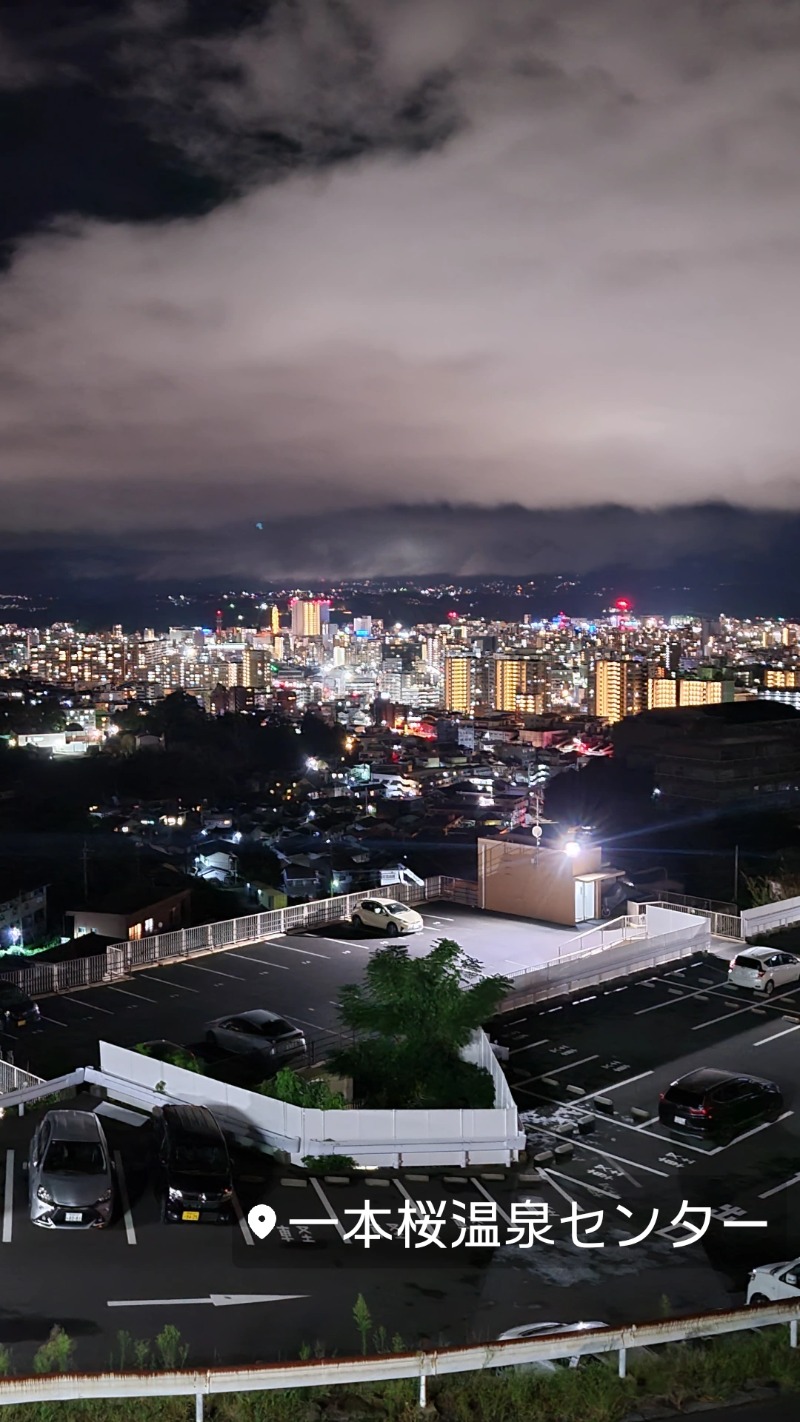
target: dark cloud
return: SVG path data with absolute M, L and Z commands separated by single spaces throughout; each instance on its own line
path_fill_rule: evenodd
M 657 560 L 727 514 L 669 512 L 697 501 L 773 510 L 800 508 L 800 283 L 800 8 L 775 1 L 559 0 L 349 0 L 269 5 L 149 3 L 58 10 L 59 25 L 42 24 L 47 0 L 33 0 L 0 52 L 0 86 L 46 84 L 84 104 L 87 136 L 101 100 L 118 125 L 93 124 L 112 146 L 69 145 L 87 159 L 48 209 L 63 216 L 22 236 L 0 281 L 0 499 L 7 532 L 44 539 L 96 534 L 135 542 L 142 568 L 256 566 L 262 553 L 235 533 L 264 519 L 268 558 L 281 573 L 329 565 L 332 571 L 518 570 L 546 560 L 598 567 L 593 540 L 642 543 Z M 767 513 L 735 533 L 764 547 Z
M 71 578 L 102 580 L 124 576 L 138 582 L 169 583 L 189 579 L 242 577 L 250 586 L 284 579 L 315 580 L 354 577 L 420 577 L 435 572 L 464 576 L 587 573 L 616 566 L 628 570 L 663 570 L 684 559 L 721 567 L 760 561 L 782 541 L 789 549 L 800 528 L 800 519 L 774 513 L 757 514 L 723 505 L 694 505 L 650 511 L 611 506 L 533 510 L 514 505 L 495 508 L 446 504 L 402 505 L 352 509 L 319 517 L 311 504 L 304 514 L 282 517 L 260 510 L 261 518 L 231 519 L 224 488 L 198 488 L 195 497 L 206 513 L 176 529 L 173 518 L 151 518 L 160 507 L 158 486 L 138 487 L 139 517 L 133 511 L 134 490 L 128 505 L 130 522 L 123 538 L 112 533 L 92 541 L 77 529 L 56 536 L 45 531 L 0 537 L 4 568 L 20 569 L 41 544 L 46 542 L 50 564 Z

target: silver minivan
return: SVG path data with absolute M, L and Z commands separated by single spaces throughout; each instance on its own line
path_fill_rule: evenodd
M 64 1109 L 48 1111 L 38 1126 L 31 1141 L 27 1170 L 31 1221 L 41 1227 L 70 1229 L 102 1228 L 109 1225 L 113 1213 L 114 1187 L 111 1160 L 105 1134 L 97 1116 L 89 1111 Z

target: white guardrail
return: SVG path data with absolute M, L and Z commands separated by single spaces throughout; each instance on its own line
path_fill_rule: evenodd
M 354 893 L 253 914 L 110 945 L 104 953 L 58 963 L 44 962 L 0 974 L 0 978 L 12 981 L 34 998 L 121 979 L 141 968 L 254 943 L 299 928 L 322 926 L 348 918 L 370 891 Z M 437 899 L 449 899 L 473 907 L 477 905 L 477 887 L 474 883 L 445 876 L 435 876 L 418 885 L 396 881 L 376 887 L 371 893 L 384 893 L 411 905 Z
M 800 922 L 800 897 L 795 897 L 744 910 L 741 915 L 743 937 L 749 939 L 757 933 L 768 933 L 774 930 L 791 926 Z
M 674 911 L 672 905 L 648 905 L 644 915 L 636 917 L 645 921 L 646 933 L 628 936 L 632 920 L 630 916 L 617 921 L 619 936 L 612 942 L 594 940 L 591 935 L 581 935 L 581 939 L 589 939 L 589 944 L 544 964 L 513 975 L 512 991 L 499 1007 L 502 1012 L 572 994 L 580 990 L 657 967 L 664 963 L 707 951 L 711 943 L 711 931 L 707 915 L 696 912 L 687 924 L 686 911 Z M 612 923 L 593 932 L 610 934 L 616 926 Z
M 789 1326 L 790 1346 L 797 1347 L 800 1302 L 788 1301 L 760 1307 L 727 1311 L 582 1333 L 554 1334 L 539 1340 L 499 1342 L 420 1353 L 404 1353 L 354 1359 L 320 1359 L 303 1362 L 254 1365 L 236 1369 L 214 1368 L 152 1373 L 65 1374 L 0 1379 L 0 1405 L 96 1398 L 195 1397 L 196 1422 L 202 1422 L 205 1398 L 230 1393 L 261 1392 L 301 1388 L 320 1388 L 404 1379 L 418 1379 L 420 1408 L 426 1407 L 428 1380 L 468 1372 L 500 1369 L 549 1360 L 617 1352 L 619 1377 L 626 1377 L 628 1351 L 778 1325 Z

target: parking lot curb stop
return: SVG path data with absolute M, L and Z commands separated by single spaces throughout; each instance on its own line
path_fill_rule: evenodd
M 534 1157 L 534 1160 L 537 1165 L 545 1164 L 553 1160 L 553 1152 L 548 1150 L 548 1151 L 541 1152 Z
M 578 1096 L 582 1096 L 585 1095 L 585 1089 L 579 1085 L 573 1084 L 567 1084 L 566 1091 L 570 1094 Z
M 650 1112 L 646 1109 L 635 1107 L 630 1108 L 630 1114 L 633 1119 L 640 1121 L 644 1121 L 650 1119 Z
M 332 1185 L 346 1186 L 350 1184 L 350 1177 L 331 1175 L 330 1176 L 326 1175 L 324 1178 L 325 1184 Z
M 562 1159 L 571 1158 L 574 1153 L 574 1146 L 570 1143 L 566 1143 L 556 1147 L 554 1154 L 557 1159 Z
M 599 1111 L 606 1114 L 614 1114 L 614 1102 L 609 1097 L 597 1097 L 595 1100 L 595 1108 Z
M 308 1182 L 304 1179 L 292 1177 L 285 1177 L 280 1180 L 281 1187 L 302 1188 L 306 1188 Z

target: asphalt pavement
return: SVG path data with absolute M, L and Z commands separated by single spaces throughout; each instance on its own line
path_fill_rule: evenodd
M 25 1360 L 57 1321 L 77 1339 L 79 1366 L 108 1367 L 119 1330 L 151 1338 L 166 1323 L 178 1324 L 196 1364 L 296 1357 L 303 1344 L 344 1355 L 360 1350 L 351 1310 L 361 1292 L 376 1326 L 416 1347 L 484 1340 L 529 1321 L 600 1319 L 613 1325 L 741 1304 L 752 1265 L 799 1255 L 800 1086 L 796 1066 L 800 1027 L 800 988 L 763 1001 L 727 987 L 724 961 L 703 956 L 636 982 L 612 984 L 565 1004 L 511 1013 L 491 1025 L 492 1035 L 509 1047 L 508 1074 L 528 1133 L 530 1155 L 551 1158 L 513 1170 L 367 1173 L 349 1182 L 285 1183 L 292 1177 L 267 1157 L 237 1157 L 234 1168 L 241 1222 L 227 1229 L 162 1226 L 152 1188 L 148 1120 L 100 1107 L 119 1161 L 121 1209 L 109 1232 L 41 1232 L 29 1223 L 22 1166 L 35 1118 L 9 1115 L 0 1123 L 2 1191 L 0 1338 Z M 313 1037 L 335 1032 L 337 989 L 361 976 L 370 955 L 384 940 L 338 928 L 292 935 L 136 974 L 129 981 L 42 1000 L 43 1031 L 9 1041 L 20 1063 L 47 1077 L 97 1060 L 98 1038 L 129 1046 L 146 1039 L 196 1042 L 206 1021 L 228 1011 L 264 1005 L 287 1016 Z M 657 1124 L 657 1093 L 675 1077 L 701 1063 L 752 1071 L 778 1080 L 786 1095 L 782 1119 L 723 1146 L 679 1138 Z M 527 926 L 448 906 L 425 907 L 426 929 L 407 944 L 417 954 L 441 936 L 453 936 L 477 957 L 492 946 L 493 966 L 524 960 Z M 443 1246 L 401 1234 L 409 1210 L 443 1222 Z M 246 1230 L 246 1212 L 257 1202 L 272 1205 L 279 1224 L 261 1243 Z M 369 1202 L 391 1238 L 346 1240 Z M 691 1246 L 676 1219 L 685 1201 L 707 1227 Z M 547 1220 L 546 1238 L 526 1241 L 518 1229 L 521 1214 Z M 489 1232 L 457 1240 L 459 1219 Z
M 348 922 L 313 931 L 300 931 L 174 963 L 137 970 L 130 979 L 41 998 L 42 1028 L 33 1034 L 28 1028 L 0 1033 L 0 1049 L 18 1065 L 48 1079 L 76 1067 L 97 1064 L 100 1038 L 125 1046 L 159 1038 L 187 1045 L 201 1040 L 206 1022 L 221 1015 L 259 1007 L 280 1013 L 302 1028 L 310 1041 L 340 1031 L 336 998 L 343 985 L 361 980 L 371 953 L 393 941 L 369 930 L 357 935 Z M 507 974 L 553 956 L 574 931 L 488 915 L 450 903 L 423 906 L 424 932 L 400 940 L 413 955 L 425 955 L 440 938 L 453 937 L 489 971 Z

